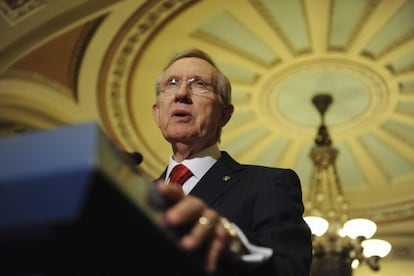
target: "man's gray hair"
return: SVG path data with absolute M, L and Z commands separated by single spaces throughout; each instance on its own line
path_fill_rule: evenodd
M 204 60 L 213 66 L 217 71 L 217 78 L 214 79 L 212 84 L 216 89 L 220 99 L 220 101 L 224 107 L 226 107 L 231 104 L 231 84 L 229 80 L 221 71 L 209 55 L 205 52 L 199 49 L 190 49 L 179 52 L 172 57 L 167 64 L 163 69 L 161 74 L 157 78 L 155 85 L 156 96 L 160 95 L 160 84 L 162 79 L 164 75 L 165 70 L 178 60 L 185 58 L 192 58 L 190 57 L 199 58 Z

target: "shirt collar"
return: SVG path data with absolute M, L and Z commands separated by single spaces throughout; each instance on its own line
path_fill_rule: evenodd
M 181 162 L 183 164 L 188 167 L 196 178 L 199 179 L 207 172 L 209 168 L 213 166 L 216 161 L 221 157 L 221 153 L 217 144 L 215 144 L 189 157 Z M 174 166 L 179 163 L 174 160 L 170 154 L 168 169 L 167 167 L 166 179 L 168 179 L 171 172 Z

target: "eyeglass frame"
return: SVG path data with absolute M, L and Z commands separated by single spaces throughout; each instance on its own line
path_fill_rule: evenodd
M 186 88 L 190 90 L 193 94 L 199 95 L 203 95 L 209 93 L 207 92 L 212 92 L 217 91 L 216 87 L 211 83 L 204 80 L 198 77 L 192 77 L 192 78 L 185 80 L 181 80 L 177 78 L 172 78 L 169 80 L 164 84 L 159 83 L 159 91 L 160 93 L 164 93 L 170 95 L 174 95 L 178 92 L 184 82 L 187 86 Z M 200 91 L 194 91 L 194 83 L 196 86 L 198 82 L 202 82 L 204 84 L 200 84 L 204 87 L 204 90 Z M 174 80 L 178 86 L 169 86 Z M 169 91 L 166 91 L 171 89 L 175 91 L 173 92 L 167 92 Z M 196 88 L 198 88 L 197 85 Z

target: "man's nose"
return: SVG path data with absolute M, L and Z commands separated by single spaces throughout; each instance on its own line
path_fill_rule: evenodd
M 181 96 L 184 95 L 189 95 L 191 92 L 191 88 L 188 82 L 187 81 L 183 81 L 180 85 L 180 86 L 177 92 L 176 93 L 176 94 Z

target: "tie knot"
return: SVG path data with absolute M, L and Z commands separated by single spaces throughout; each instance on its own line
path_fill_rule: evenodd
M 176 183 L 182 185 L 191 175 L 192 177 L 192 173 L 185 165 L 181 164 L 177 164 L 173 169 L 170 175 L 170 183 Z

